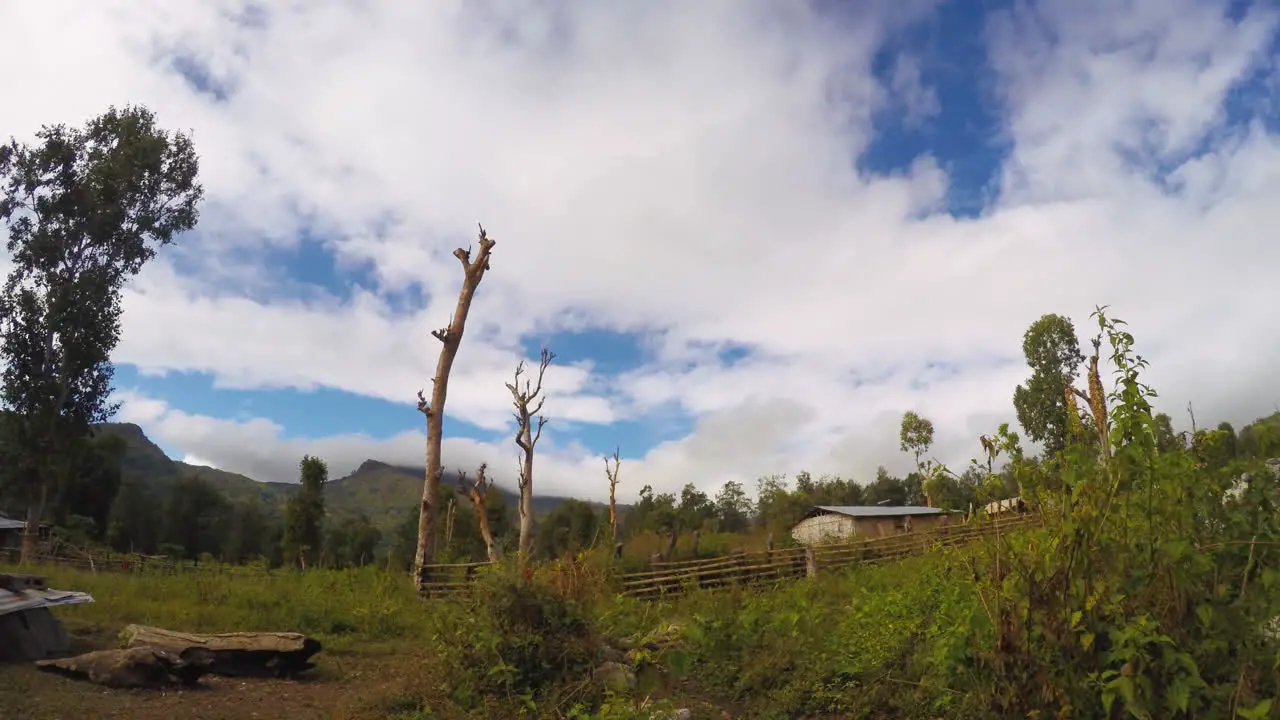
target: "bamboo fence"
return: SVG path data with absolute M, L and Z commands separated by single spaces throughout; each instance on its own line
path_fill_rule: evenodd
M 468 563 L 442 564 L 427 565 L 423 567 L 424 582 L 420 584 L 421 594 L 425 597 L 444 596 L 464 589 L 475 580 L 480 569 L 495 564 L 489 561 Z
M 1013 518 L 941 528 L 925 532 L 907 533 L 840 544 L 821 544 L 805 547 L 746 552 L 716 558 L 652 563 L 648 570 L 618 575 L 622 594 L 643 599 L 656 599 L 687 590 L 749 585 L 812 576 L 823 570 L 868 565 L 918 556 L 944 548 L 961 545 L 986 537 L 1040 526 L 1043 522 L 1039 515 L 1025 515 Z
M 1038 513 L 850 542 L 737 553 L 715 557 L 650 563 L 646 570 L 614 575 L 621 594 L 643 599 L 656 599 L 689 590 L 762 584 L 815 576 L 820 571 L 887 562 L 918 556 L 944 548 L 966 544 L 982 538 L 1044 525 Z M 221 563 L 199 564 L 162 557 L 85 551 L 64 544 L 54 552 L 41 552 L 35 563 L 66 566 L 96 572 L 149 573 L 207 573 L 241 575 L 270 572 L 258 566 L 229 566 Z M 466 589 L 491 562 L 433 564 L 424 568 L 423 596 L 442 597 Z M 15 549 L 0 549 L 0 563 L 17 564 L 19 552 Z
M 204 567 L 191 562 L 176 562 L 169 557 L 118 553 L 84 551 L 66 546 L 62 546 L 52 550 L 47 548 L 38 550 L 34 559 L 34 564 L 62 566 L 94 572 L 143 573 L 162 573 L 175 574 L 185 569 L 202 571 Z M 0 564 L 17 565 L 20 560 L 20 550 L 16 548 L 2 548 L 0 552 Z

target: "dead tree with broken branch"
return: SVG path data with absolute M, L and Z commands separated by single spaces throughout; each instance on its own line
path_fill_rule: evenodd
M 535 446 L 547 421 L 541 412 L 546 397 L 541 394 L 544 375 L 547 368 L 555 358 L 555 353 L 543 347 L 535 384 L 525 374 L 525 366 L 523 360 L 518 364 L 514 376 L 514 382 L 505 384 L 512 394 L 518 426 L 515 441 L 521 452 L 519 471 L 519 561 L 522 566 L 528 562 L 532 555 L 535 533 L 533 510 L 533 462 Z
M 479 231 L 479 251 L 473 259 L 471 249 L 457 248 L 453 254 L 461 263 L 463 271 L 463 282 L 455 309 L 448 325 L 431 333 L 441 344 L 430 402 L 419 389 L 417 409 L 426 417 L 426 469 L 420 511 L 414 570 L 415 580 L 420 590 L 427 580 L 423 569 L 435 560 L 436 504 L 442 472 L 441 446 L 442 442 L 442 424 L 450 373 L 464 334 L 466 320 L 475 294 L 485 274 L 490 268 L 490 256 L 495 243 L 480 226 Z
M 1109 421 L 1106 395 L 1100 378 L 1099 367 L 1101 337 L 1096 337 L 1091 341 L 1095 352 L 1088 358 L 1087 383 L 1089 389 L 1087 393 L 1074 387 L 1072 383 L 1066 384 L 1065 399 L 1068 410 L 1068 433 L 1078 440 L 1083 433 L 1080 409 L 1076 402 L 1077 398 L 1084 401 L 1088 416 L 1091 421 L 1099 443 L 1100 454 L 1105 466 L 1110 458 L 1111 452 L 1109 437 Z
M 500 558 L 500 553 L 492 533 L 488 515 L 486 502 L 488 491 L 493 482 L 486 477 L 487 465 L 483 463 L 479 466 L 474 482 L 468 482 L 468 477 L 465 472 L 459 473 L 459 486 L 472 504 L 477 514 L 478 527 L 486 549 L 487 559 L 491 562 L 498 562 Z
M 608 455 L 604 457 L 606 474 L 609 484 L 609 507 L 610 538 L 612 543 L 617 543 L 618 525 L 616 503 L 616 488 L 618 484 L 618 473 L 620 466 L 620 449 L 616 447 L 611 459 Z

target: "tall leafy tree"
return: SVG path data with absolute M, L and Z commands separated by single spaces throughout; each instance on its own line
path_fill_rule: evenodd
M 3 404 L 9 480 L 28 508 L 24 557 L 33 551 L 32 530 L 39 523 L 60 478 L 68 474 L 72 445 L 89 434 L 90 425 L 108 419 L 116 408 L 108 402 L 113 372 L 109 357 L 120 337 L 122 285 L 178 234 L 195 227 L 203 188 L 197 183 L 198 159 L 190 137 L 158 128 L 153 112 L 141 107 L 111 108 L 79 129 L 61 125 L 42 127 L 33 146 L 13 140 L 0 147 L 0 219 L 6 226 L 13 267 L 0 293 L 0 359 L 4 365 L 0 400 Z
M 1065 447 L 1069 412 L 1065 395 L 1068 385 L 1077 377 L 1079 368 L 1084 359 L 1072 320 L 1061 315 L 1046 314 L 1029 327 L 1023 337 L 1023 352 L 1032 373 L 1026 384 L 1015 387 L 1013 402 L 1018 420 L 1029 438 L 1044 445 L 1047 455 L 1052 456 Z
M 123 439 L 115 435 L 101 434 L 89 441 L 81 441 L 73 444 L 72 456 L 68 458 L 69 474 L 59 478 L 52 499 L 49 516 L 53 523 L 63 525 L 70 516 L 79 516 L 92 521 L 91 540 L 103 541 L 109 519 L 109 513 L 122 482 L 122 462 L 127 448 Z
M 717 514 L 715 506 L 708 496 L 691 483 L 687 483 L 681 491 L 679 503 L 676 509 L 681 531 L 690 531 L 701 530 L 708 520 L 715 518 Z
M 874 481 L 868 484 L 864 493 L 864 502 L 869 505 L 901 506 L 918 504 L 915 500 L 920 496 L 918 480 L 904 479 L 893 476 L 883 467 L 879 467 Z
M 601 516 L 590 503 L 575 499 L 568 499 L 545 517 L 539 527 L 538 542 L 540 553 L 547 557 L 558 557 L 584 550 L 592 546 L 599 539 L 602 527 Z
M 204 552 L 216 555 L 221 553 L 231 508 L 227 500 L 212 484 L 198 474 L 181 478 L 171 486 L 163 504 L 162 541 L 173 548 L 182 548 L 182 557 L 197 561 Z
M 159 528 L 157 520 L 162 517 L 160 503 L 151 490 L 139 478 L 127 478 L 122 484 L 111 506 L 107 524 L 106 540 L 111 547 L 121 552 L 155 553 L 159 542 Z
M 727 481 L 716 495 L 714 503 L 720 532 L 745 532 L 749 527 L 755 509 L 742 484 L 735 481 Z
M 322 550 L 323 526 L 325 515 L 324 486 L 328 479 L 327 464 L 321 459 L 307 455 L 300 461 L 300 488 L 288 501 L 285 512 L 282 542 L 284 556 L 287 562 L 298 562 L 304 567 L 315 564 Z
M 639 492 L 639 498 L 626 515 L 626 529 L 630 532 L 650 531 L 655 532 L 668 532 L 676 528 L 679 522 L 676 506 L 677 501 L 672 493 L 660 493 L 655 495 L 652 487 L 646 484 Z
M 267 542 L 270 528 L 267 515 L 258 496 L 253 495 L 231 507 L 230 526 L 227 532 L 223 549 L 223 558 L 235 564 L 266 555 L 268 551 Z
M 1158 413 L 1153 419 L 1155 425 L 1157 449 L 1163 453 L 1173 452 L 1182 448 L 1182 443 L 1172 427 L 1172 419 L 1167 413 Z
M 344 518 L 329 529 L 325 536 L 325 545 L 323 554 L 324 564 L 329 567 L 339 568 L 365 565 L 374 561 L 376 549 L 382 538 L 381 532 L 374 526 L 366 515 L 362 513 L 355 516 Z
M 933 461 L 926 459 L 922 459 L 932 446 L 934 437 L 934 426 L 930 420 L 913 411 L 907 411 L 902 417 L 900 431 L 900 450 L 913 454 L 918 474 L 921 478 L 926 505 L 932 507 L 934 499 L 933 494 L 936 479 L 933 472 Z

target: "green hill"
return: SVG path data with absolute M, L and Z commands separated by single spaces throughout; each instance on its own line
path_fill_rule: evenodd
M 178 479 L 198 474 L 231 500 L 239 503 L 256 496 L 264 507 L 280 508 L 298 486 L 294 483 L 261 482 L 243 475 L 173 460 L 148 438 L 139 426 L 128 423 L 111 423 L 97 426 L 97 432 L 121 437 L 127 446 L 122 469 L 125 477 L 135 479 L 159 491 Z M 329 481 L 325 489 L 327 510 L 332 517 L 345 517 L 363 513 L 383 532 L 390 532 L 421 500 L 424 470 L 394 465 L 370 459 L 365 461 L 352 474 Z M 543 495 L 535 498 L 534 509 L 537 516 L 553 510 L 568 498 Z M 517 498 L 515 492 L 495 487 L 514 510 Z M 457 486 L 457 474 L 446 473 L 442 482 Z

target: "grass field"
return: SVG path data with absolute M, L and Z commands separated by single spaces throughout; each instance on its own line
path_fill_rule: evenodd
M 1112 471 L 1075 482 L 1073 513 L 1065 519 L 886 564 L 831 571 L 763 587 L 697 591 L 651 603 L 619 595 L 597 559 L 541 566 L 528 577 L 504 566 L 483 569 L 473 584 L 446 599 L 418 600 L 406 577 L 371 569 L 303 572 L 208 568 L 174 574 L 129 575 L 43 568 L 52 587 L 91 592 L 96 603 L 56 609 L 82 649 L 110 646 L 124 624 L 139 623 L 192 632 L 249 630 L 305 632 L 325 643 L 312 678 L 293 681 L 209 679 L 201 689 L 181 692 L 120 692 L 40 673 L 30 666 L 0 668 L 0 718 L 203 718 L 447 718 L 633 720 L 681 717 L 696 719 L 884 718 L 982 720 L 993 718 L 1177 718 L 1262 720 L 1280 717 L 1280 640 L 1265 629 L 1280 613 L 1280 525 L 1275 478 L 1258 476 L 1240 500 L 1222 500 L 1228 478 L 1207 476 L 1177 454 L 1140 469 L 1151 473 L 1150 491 L 1131 491 L 1135 500 L 1116 505 Z
M 927 560 L 897 565 L 895 571 L 870 568 L 784 584 L 775 589 L 697 593 L 671 602 L 647 603 L 608 594 L 588 564 L 568 569 L 543 568 L 531 582 L 495 569 L 470 592 L 448 599 L 419 601 L 405 578 L 373 569 L 310 572 L 229 570 L 163 575 L 129 575 L 40 567 L 51 587 L 89 591 L 95 603 L 56 609 L 80 650 L 110 647 L 124 624 L 140 623 L 187 631 L 285 630 L 307 633 L 325 643 L 312 678 L 291 681 L 206 678 L 204 688 L 186 691 L 117 691 L 38 672 L 29 666 L 0 667 L 0 716 L 30 718 L 385 718 L 472 717 L 661 718 L 687 707 L 698 717 L 788 717 L 769 708 L 796 704 L 822 674 L 817 666 L 797 670 L 796 663 L 838 651 L 846 663 L 878 663 L 917 632 L 911 602 L 927 598 L 920 571 L 935 564 Z M 663 632 L 679 634 L 679 642 L 670 649 L 638 652 L 634 689 L 614 692 L 591 676 L 608 647 Z M 852 638 L 883 649 L 873 653 L 839 645 Z M 895 613 L 881 613 L 884 599 L 896 604 Z M 756 697 L 765 688 L 777 694 L 772 701 Z M 865 612 L 849 615 L 852 604 L 863 606 Z
M 118 692 L 39 673 L 28 667 L 0 667 L 0 707 L 26 718 L 109 717 L 167 718 L 312 717 L 360 718 L 386 717 L 405 704 L 403 698 L 428 671 L 424 648 L 430 647 L 436 614 L 415 598 L 407 579 L 370 569 L 340 572 L 259 572 L 250 570 L 138 576 L 41 567 L 51 587 L 87 591 L 95 597 L 95 603 L 55 609 L 80 649 L 110 647 L 123 625 L 138 623 L 196 632 L 219 632 L 243 630 L 289 630 L 313 635 L 325 644 L 314 680 L 308 682 L 208 680 L 209 689 L 182 693 Z

